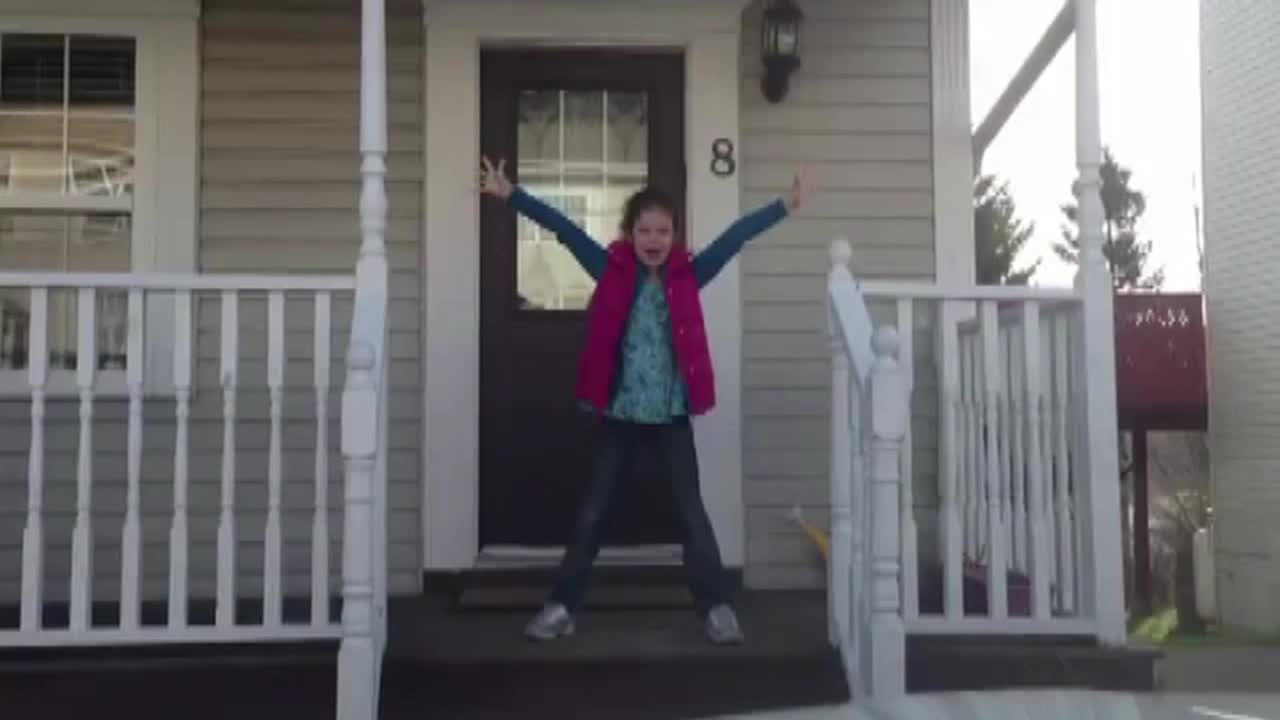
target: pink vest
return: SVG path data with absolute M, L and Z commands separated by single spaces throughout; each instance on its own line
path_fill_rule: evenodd
M 611 400 L 619 368 L 621 344 L 636 294 L 638 277 L 637 260 L 629 242 L 620 239 L 609 246 L 605 269 L 594 293 L 588 311 L 588 325 L 585 347 L 581 357 L 577 386 L 577 397 L 603 413 Z M 715 389 L 711 357 L 691 254 L 685 248 L 677 246 L 671 250 L 665 275 L 665 288 L 671 319 L 672 338 L 676 365 L 687 386 L 690 413 L 696 416 L 708 412 L 715 404 Z

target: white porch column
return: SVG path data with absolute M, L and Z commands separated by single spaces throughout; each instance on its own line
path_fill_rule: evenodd
M 385 187 L 387 138 L 386 55 L 385 0 L 362 0 L 360 121 L 361 187 L 359 206 L 361 241 L 356 269 L 356 288 L 342 407 L 342 447 L 345 467 L 342 590 L 344 602 L 342 617 L 343 634 L 338 659 L 337 712 L 338 720 L 372 720 L 378 716 L 380 675 L 385 631 L 385 440 L 386 324 L 388 273 L 385 240 L 388 202 Z
M 1118 644 L 1125 641 L 1123 582 L 1120 554 L 1120 512 L 1113 301 L 1112 279 L 1103 254 L 1104 226 L 1100 171 L 1102 159 L 1098 81 L 1096 0 L 1075 0 L 1077 109 L 1076 130 L 1080 243 L 1080 263 L 1075 285 L 1083 293 L 1083 315 L 1075 358 L 1075 394 L 1078 399 L 1074 420 L 1078 424 L 1079 450 L 1072 473 L 1076 480 L 1076 509 L 1082 583 L 1079 589 L 1082 612 L 1097 619 L 1100 640 Z

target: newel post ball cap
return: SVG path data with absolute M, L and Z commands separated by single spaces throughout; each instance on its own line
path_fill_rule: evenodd
M 830 261 L 833 266 L 847 266 L 851 259 L 852 255 L 852 250 L 850 241 L 844 237 L 837 237 L 831 244 L 829 250 Z
M 876 355 L 880 357 L 897 357 L 900 346 L 900 338 L 897 329 L 888 325 L 877 328 L 873 337 L 873 349 Z

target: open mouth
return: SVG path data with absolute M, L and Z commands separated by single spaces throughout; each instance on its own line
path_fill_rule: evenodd
M 640 253 L 642 259 L 649 263 L 653 264 L 661 262 L 662 258 L 662 251 L 653 249 L 642 249 Z

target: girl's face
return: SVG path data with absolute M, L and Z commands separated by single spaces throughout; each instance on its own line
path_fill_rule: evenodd
M 636 254 L 641 263 L 651 269 L 657 269 L 665 263 L 670 253 L 674 239 L 674 225 L 672 216 L 665 210 L 654 207 L 639 213 L 631 229 L 631 237 Z

